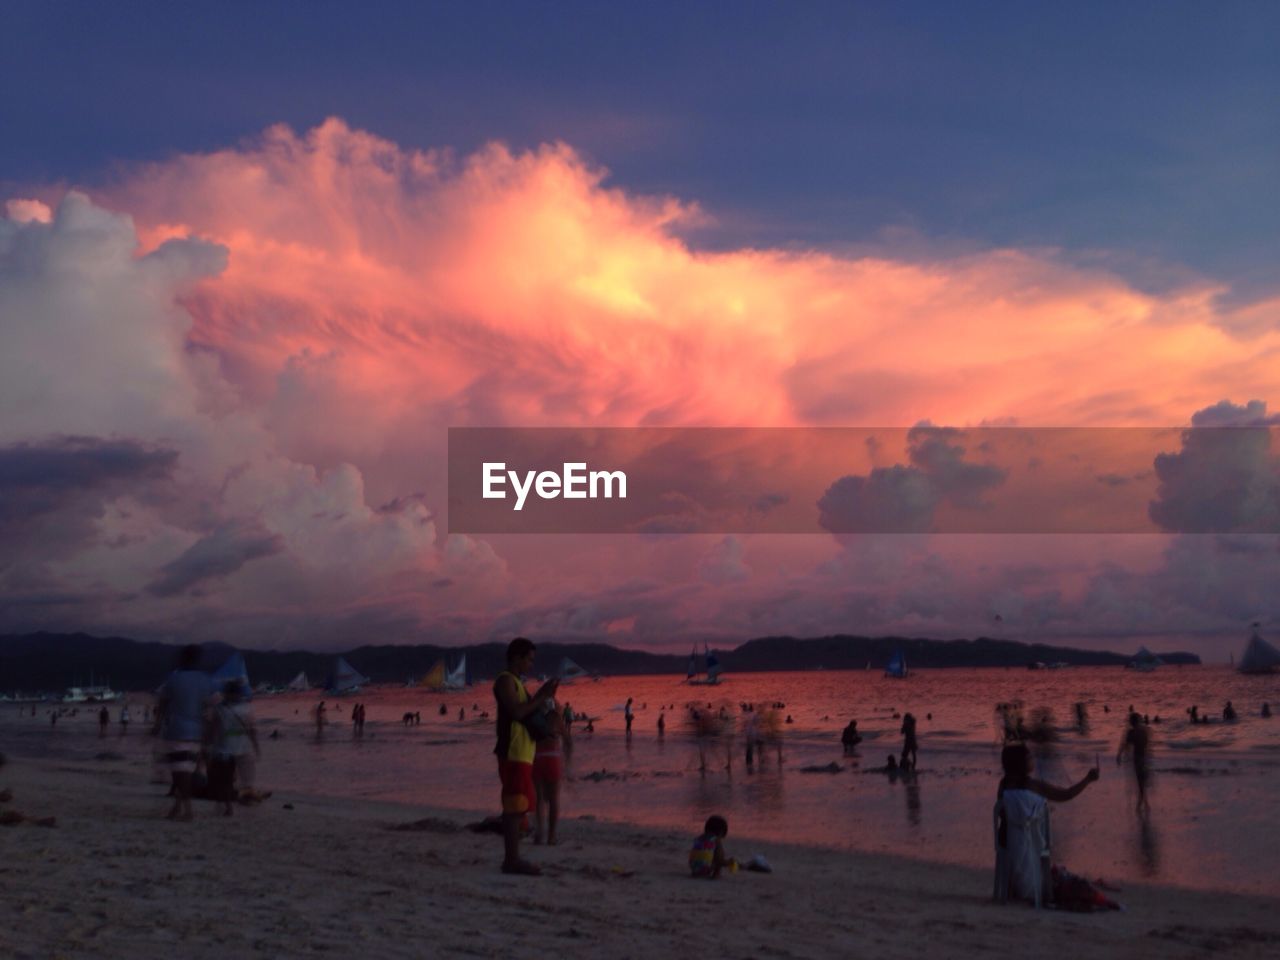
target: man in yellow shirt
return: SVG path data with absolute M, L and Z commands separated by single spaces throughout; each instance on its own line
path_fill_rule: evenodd
M 541 709 L 545 701 L 553 696 L 559 682 L 553 679 L 545 683 L 531 697 L 521 678 L 532 670 L 536 647 L 528 638 L 518 637 L 510 642 L 507 652 L 507 669 L 496 677 L 493 690 L 497 706 L 497 742 L 494 752 L 498 759 L 501 784 L 505 853 L 502 869 L 504 873 L 537 875 L 541 872 L 537 866 L 519 858 L 519 846 L 522 826 L 528 814 L 536 805 L 532 768 L 536 745 L 525 722 Z

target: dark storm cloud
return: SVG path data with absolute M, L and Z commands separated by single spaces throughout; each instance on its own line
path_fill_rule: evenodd
M 94 535 L 94 523 L 102 514 L 104 505 L 124 493 L 140 494 L 169 479 L 179 457 L 175 451 L 147 445 L 134 440 L 69 436 L 0 446 L 0 566 L 13 561 L 21 554 L 45 556 L 80 545 Z
M 230 576 L 250 561 L 279 553 L 284 547 L 283 539 L 258 526 L 228 523 L 196 542 L 177 558 L 164 566 L 159 575 L 146 589 L 153 596 L 168 597 L 187 593 L 207 581 Z

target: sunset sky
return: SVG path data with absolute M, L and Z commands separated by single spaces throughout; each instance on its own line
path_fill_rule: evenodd
M 1280 536 L 1186 533 L 1229 497 L 1257 529 L 1280 530 L 1279 445 L 1224 450 L 1188 436 L 1168 447 L 1182 469 L 1100 476 L 1101 483 L 1162 483 L 1158 533 L 1142 535 L 459 535 L 446 526 L 446 428 L 468 426 L 879 426 L 1159 427 L 1280 425 L 1280 57 L 1280 6 L 1262 3 L 420 4 L 0 4 L 0 633 L 45 629 L 318 650 L 397 642 L 469 643 L 523 634 L 667 650 L 774 634 L 992 635 L 1121 649 L 1189 649 L 1217 662 L 1242 648 L 1250 621 L 1280 633 Z M 958 474 L 908 447 L 882 451 L 879 467 L 942 491 Z

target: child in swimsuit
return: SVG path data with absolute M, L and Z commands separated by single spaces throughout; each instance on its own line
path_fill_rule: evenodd
M 726 856 L 722 842 L 727 835 L 728 829 L 727 820 L 717 815 L 712 815 L 705 823 L 703 833 L 695 839 L 688 858 L 691 874 L 694 878 L 716 879 L 723 868 L 727 868 L 734 873 L 737 868 L 737 861 Z
M 546 825 L 545 839 L 547 844 L 554 846 L 557 842 L 560 784 L 564 774 L 564 765 L 571 752 L 572 746 L 568 725 L 564 721 L 562 714 L 556 709 L 554 700 L 548 699 L 545 704 L 547 724 L 552 736 L 536 742 L 533 764 L 533 775 L 536 797 L 536 807 L 534 844 L 542 844 L 544 837 L 544 821 Z

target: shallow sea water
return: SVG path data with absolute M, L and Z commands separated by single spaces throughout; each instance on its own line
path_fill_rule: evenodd
M 1039 776 L 1066 786 L 1099 761 L 1103 777 L 1072 802 L 1053 807 L 1054 859 L 1085 876 L 1274 895 L 1274 865 L 1280 861 L 1280 833 L 1269 822 L 1280 781 L 1280 720 L 1259 717 L 1263 701 L 1280 708 L 1280 677 L 1243 677 L 1226 668 L 1190 666 L 1141 674 L 1114 668 L 932 670 L 894 681 L 871 671 L 828 671 L 729 675 L 718 687 L 690 687 L 674 676 L 616 677 L 565 685 L 558 699 L 597 719 L 591 735 L 575 724 L 574 753 L 562 799 L 565 835 L 578 815 L 696 832 L 711 812 L 729 818 L 731 853 L 754 853 L 745 837 L 872 851 L 984 867 L 992 864 L 992 804 L 1000 772 L 995 704 L 1020 699 L 1026 713 L 1048 707 L 1062 731 L 1057 742 L 1038 750 Z M 258 697 L 253 703 L 264 740 L 259 785 L 313 793 L 406 802 L 471 811 L 497 811 L 497 782 L 493 746 L 492 694 L 486 682 L 464 691 L 444 695 L 378 685 L 351 697 L 327 698 L 329 723 L 319 739 L 311 716 L 319 693 Z M 8 704 L 0 710 L 0 735 L 8 750 L 90 757 L 104 749 L 144 758 L 154 742 L 138 733 L 98 740 L 90 709 L 49 729 L 46 704 L 30 719 Z M 783 703 L 781 732 L 748 769 L 741 735 L 698 741 L 688 717 L 690 704 L 723 711 L 741 727 L 741 703 Z M 1150 818 L 1136 817 L 1130 771 L 1114 762 L 1129 704 L 1152 718 L 1154 780 Z M 919 765 L 913 778 L 892 777 L 880 771 L 888 754 L 901 750 L 900 713 L 909 710 L 918 718 Z M 1216 718 L 1230 699 L 1241 717 L 1237 723 L 1190 724 L 1184 710 L 1193 703 Z M 852 717 L 864 739 L 853 756 L 843 756 L 839 732 Z M 355 702 L 366 703 L 368 720 L 363 738 L 355 738 L 348 717 Z M 1090 726 L 1084 734 L 1071 728 L 1075 702 L 1085 702 Z M 623 734 L 622 703 L 633 697 L 636 717 L 630 739 Z M 657 737 L 656 718 L 666 708 L 667 734 Z M 404 712 L 421 713 L 421 724 L 403 725 Z

